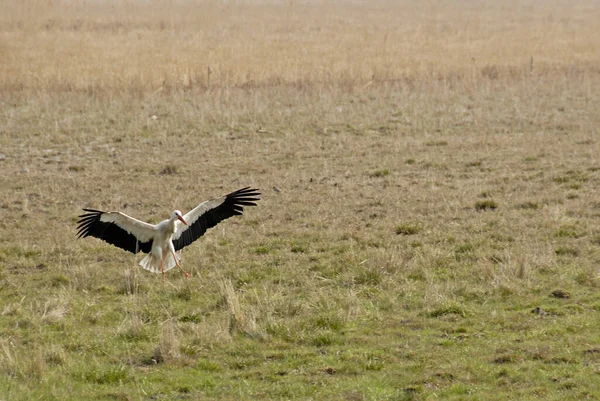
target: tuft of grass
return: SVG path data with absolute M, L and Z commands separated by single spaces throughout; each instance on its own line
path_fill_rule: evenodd
M 178 173 L 178 167 L 174 165 L 167 165 L 161 169 L 158 174 L 161 175 L 173 175 Z
M 208 359 L 209 358 L 199 358 L 196 362 L 194 368 L 204 372 L 219 372 L 223 370 L 221 364 L 216 361 Z
M 262 330 L 257 325 L 254 316 L 243 309 L 240 302 L 238 294 L 235 290 L 230 280 L 223 280 L 219 282 L 220 290 L 225 300 L 229 319 L 228 328 L 229 334 L 240 334 L 251 337 L 257 337 L 261 338 L 264 336 Z
M 66 274 L 59 273 L 52 276 L 51 281 L 51 285 L 57 287 L 62 286 L 66 286 L 70 284 L 71 280 Z
M 183 287 L 173 295 L 179 299 L 180 299 L 184 301 L 190 301 L 192 300 L 194 296 L 194 292 L 193 292 L 191 287 L 190 286 L 187 286 Z
M 473 244 L 469 243 L 465 243 L 458 246 L 454 248 L 454 255 L 457 261 L 472 261 L 476 260 L 475 253 L 476 248 Z
M 516 363 L 521 362 L 523 361 L 523 357 L 517 353 L 503 353 L 493 358 L 492 362 L 495 364 L 512 364 Z
M 324 347 L 331 346 L 335 344 L 341 344 L 341 338 L 335 334 L 329 331 L 315 331 L 311 336 L 310 343 L 317 347 Z
M 293 245 L 290 250 L 291 250 L 292 253 L 307 253 L 308 251 L 308 247 L 304 245 Z
M 477 201 L 474 206 L 476 210 L 480 211 L 493 210 L 498 209 L 498 204 L 493 200 L 487 199 L 485 200 Z
M 579 256 L 579 250 L 575 248 L 567 246 L 561 246 L 557 248 L 554 250 L 555 254 L 559 256 L 563 256 L 574 257 Z
M 571 170 L 562 175 L 556 176 L 552 178 L 552 181 L 559 184 L 564 184 L 569 183 L 571 184 L 570 188 L 575 189 L 579 189 L 582 183 L 585 183 L 589 181 L 589 176 L 581 171 L 575 171 Z
M 551 295 L 552 297 L 562 299 L 567 299 L 571 297 L 571 295 L 566 291 L 561 289 L 557 289 L 553 291 L 552 290 Z
M 395 227 L 395 233 L 398 235 L 415 235 L 421 232 L 422 232 L 423 228 L 422 224 L 418 223 L 414 223 L 408 222 L 409 223 L 404 223 L 400 224 Z
M 576 230 L 576 228 L 572 226 L 563 226 L 554 232 L 554 237 L 559 238 L 578 238 L 582 236 L 582 234 Z
M 358 285 L 376 286 L 380 284 L 382 280 L 382 274 L 381 269 L 374 268 L 370 267 L 366 267 L 359 270 L 358 274 L 354 278 L 354 283 Z
M 331 313 L 326 313 L 328 314 L 323 314 L 318 316 L 313 319 L 313 325 L 318 328 L 335 332 L 340 332 L 344 329 L 345 323 L 343 319 L 339 316 Z
M 462 317 L 466 317 L 466 311 L 462 305 L 454 304 L 448 304 L 450 305 L 445 305 L 438 307 L 427 313 L 427 316 L 431 318 L 437 318 L 448 315 L 456 315 Z
M 44 359 L 46 364 L 50 366 L 59 366 L 64 365 L 67 361 L 67 354 L 63 349 L 56 346 L 52 346 L 47 348 L 44 352 Z
M 157 346 L 155 348 L 151 360 L 157 363 L 166 363 L 171 364 L 179 361 L 181 357 L 180 346 L 180 340 L 181 334 L 176 320 L 171 318 L 166 321 L 162 324 L 162 328 L 160 338 Z
M 259 246 L 253 249 L 253 253 L 257 254 L 258 255 L 265 255 L 270 253 L 271 251 L 271 249 L 269 247 L 265 246 Z
M 78 369 L 72 374 L 76 379 L 89 384 L 97 384 L 104 385 L 119 384 L 127 382 L 129 379 L 128 368 L 124 365 L 115 365 L 99 366 L 95 364 L 87 364 L 78 367 Z
M 520 204 L 517 206 L 521 209 L 530 210 L 536 210 L 541 208 L 540 204 L 536 202 L 525 202 Z
M 425 146 L 432 147 L 437 147 L 446 146 L 448 145 L 448 141 L 444 140 L 434 140 L 436 141 L 431 141 L 425 142 Z
M 384 177 L 390 175 L 390 170 L 388 169 L 377 169 L 379 170 L 375 170 L 368 175 L 371 177 Z
M 557 176 L 553 178 L 552 181 L 559 184 L 566 183 L 570 181 L 570 178 L 567 176 Z

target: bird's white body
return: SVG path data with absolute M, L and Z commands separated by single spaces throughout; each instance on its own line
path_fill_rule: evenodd
M 175 217 L 168 220 L 165 220 L 155 226 L 156 234 L 153 241 L 151 251 L 140 261 L 139 265 L 146 270 L 155 273 L 162 273 L 161 261 L 165 272 L 176 266 L 181 259 L 180 255 L 175 251 L 172 240 L 173 236 L 176 231 L 176 225 L 180 224 Z

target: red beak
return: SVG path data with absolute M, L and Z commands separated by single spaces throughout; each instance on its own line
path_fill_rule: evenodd
M 177 216 L 177 217 L 181 222 L 187 226 L 188 225 L 186 221 L 180 216 Z

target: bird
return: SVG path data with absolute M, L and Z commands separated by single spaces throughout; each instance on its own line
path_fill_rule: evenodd
M 181 258 L 176 252 L 191 244 L 199 238 L 209 229 L 215 226 L 220 222 L 231 217 L 242 214 L 245 206 L 255 206 L 261 195 L 258 189 L 246 187 L 220 197 L 204 201 L 183 216 L 180 210 L 174 210 L 169 218 L 155 225 L 139 220 L 121 212 L 108 212 L 87 208 L 82 209 L 85 213 L 80 215 L 77 224 L 77 238 L 94 237 L 120 248 L 135 254 L 139 252 L 148 253 L 139 263 L 142 268 L 155 273 L 162 273 L 163 283 L 165 279 L 165 272 L 177 266 L 187 277 L 191 277 L 182 267 L 179 262 Z

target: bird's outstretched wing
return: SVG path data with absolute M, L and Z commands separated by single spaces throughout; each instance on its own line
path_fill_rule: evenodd
M 92 209 L 83 209 L 86 213 L 79 216 L 78 227 L 78 238 L 83 238 L 88 236 L 92 236 L 100 239 L 108 243 L 133 253 L 141 252 L 150 252 L 153 240 L 156 233 L 155 226 L 131 217 L 120 212 L 104 212 Z
M 236 215 L 241 215 L 243 211 L 243 206 L 256 206 L 255 202 L 259 200 L 260 192 L 256 189 L 246 187 L 221 197 L 203 202 L 183 216 L 188 225 L 178 224 L 177 229 L 173 237 L 173 243 L 175 250 L 179 250 L 192 243 L 204 234 L 208 229 L 213 227 L 221 221 Z

